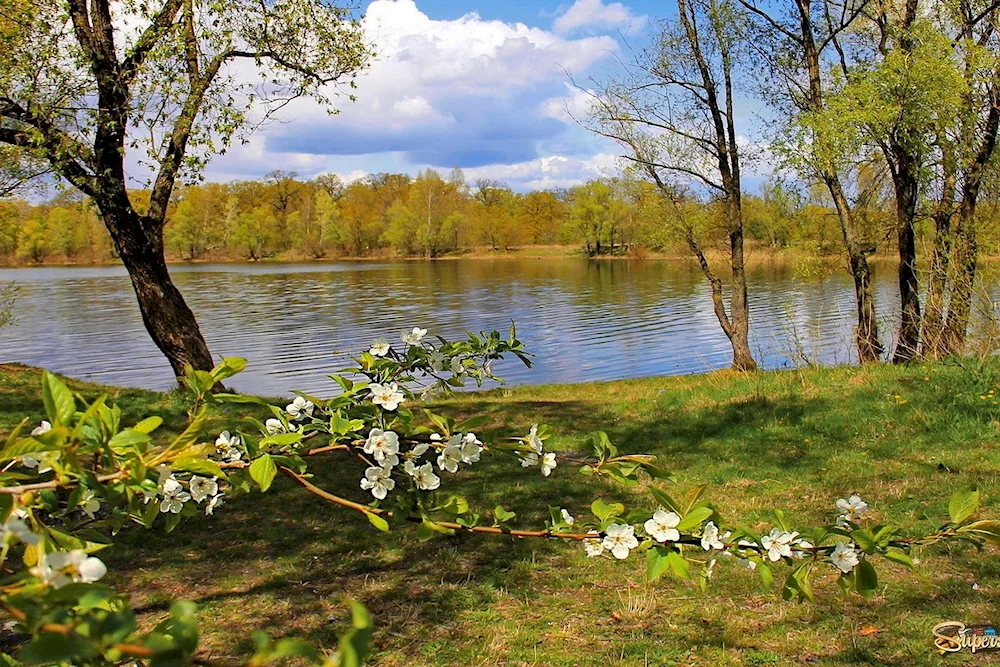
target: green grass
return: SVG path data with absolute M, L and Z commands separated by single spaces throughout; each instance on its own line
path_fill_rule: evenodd
M 817 604 L 782 602 L 776 590 L 762 590 L 752 574 L 721 562 L 708 592 L 672 578 L 646 585 L 641 557 L 623 563 L 585 557 L 579 545 L 467 535 L 419 543 L 407 528 L 383 537 L 361 517 L 329 505 L 280 478 L 271 492 L 234 499 L 213 516 L 187 522 L 171 535 L 137 529 L 123 532 L 105 558 L 112 570 L 111 583 L 130 593 L 148 625 L 162 617 L 171 599 L 188 598 L 201 604 L 205 649 L 217 658 L 244 656 L 252 629 L 303 636 L 330 647 L 345 626 L 344 597 L 351 596 L 368 605 L 376 624 L 374 665 L 930 665 L 998 662 L 991 654 L 939 656 L 931 652 L 930 627 L 941 621 L 1000 622 L 1000 550 L 979 552 L 953 547 L 924 550 L 916 570 L 880 566 L 881 587 L 872 600 L 839 592 L 832 572 L 817 581 Z M 544 386 L 466 394 L 437 405 L 456 415 L 489 414 L 493 419 L 482 440 L 522 434 L 536 421 L 550 424 L 558 434 L 554 447 L 572 451 L 591 430 L 604 429 L 624 451 L 654 453 L 676 474 L 676 493 L 707 482 L 709 498 L 730 522 L 769 528 L 769 509 L 782 507 L 792 522 L 827 522 L 835 515 L 834 500 L 857 490 L 872 505 L 867 520 L 899 522 L 907 531 L 925 530 L 924 512 L 943 516 L 950 492 L 963 485 L 978 483 L 984 496 L 982 515 L 1000 517 L 1000 451 L 996 448 L 1000 408 L 990 391 L 1000 391 L 1000 366 L 968 368 L 944 364 L 908 367 L 844 368 L 746 375 L 727 373 L 582 385 Z M 549 480 L 504 460 L 480 465 L 447 482 L 483 509 L 502 504 L 519 512 L 515 525 L 538 526 L 551 503 L 581 516 L 594 497 L 626 499 L 632 493 L 559 468 Z M 7 430 L 23 416 L 42 418 L 36 370 L 0 365 L 0 430 Z M 157 412 L 176 430 L 184 422 L 184 404 L 172 395 L 112 388 L 129 419 Z M 312 463 L 320 486 L 362 501 L 358 467 L 331 454 Z M 236 412 L 217 416 L 218 424 L 237 425 Z M 72 383 L 87 396 L 98 393 L 96 386 Z

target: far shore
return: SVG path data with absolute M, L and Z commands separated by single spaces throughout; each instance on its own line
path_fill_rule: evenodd
M 388 253 L 364 256 L 335 256 L 313 257 L 285 253 L 258 259 L 207 255 L 196 259 L 186 259 L 168 255 L 167 264 L 173 266 L 224 264 L 322 264 L 342 262 L 376 262 L 380 263 L 470 260 L 497 260 L 504 261 L 527 260 L 586 259 L 597 261 L 672 261 L 696 262 L 695 258 L 682 250 L 656 251 L 636 248 L 624 253 L 589 255 L 579 246 L 543 245 L 519 247 L 506 250 L 493 250 L 487 247 L 474 248 L 430 258 L 423 256 L 402 256 Z M 748 267 L 764 265 L 793 265 L 804 260 L 837 265 L 841 256 L 836 253 L 819 254 L 813 249 L 794 246 L 777 248 L 750 246 L 746 252 L 746 263 Z M 18 261 L 0 257 L 0 268 L 79 267 L 120 266 L 119 258 L 99 258 L 88 257 L 70 258 L 61 257 L 37 263 Z M 728 262 L 728 252 L 710 248 L 707 252 L 712 262 Z M 893 262 L 897 259 L 891 254 L 876 254 L 869 259 L 876 263 Z M 985 261 L 998 257 L 984 257 Z

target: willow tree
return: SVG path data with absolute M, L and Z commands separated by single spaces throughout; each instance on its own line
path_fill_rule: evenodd
M 0 20 L 0 142 L 26 163 L 41 162 L 95 202 L 133 285 L 146 328 L 179 377 L 186 364 L 205 371 L 213 366 L 211 355 L 194 316 L 170 278 L 164 259 L 163 232 L 168 204 L 177 179 L 196 176 L 214 154 L 263 123 L 290 100 L 306 94 L 329 106 L 333 97 L 354 86 L 354 76 L 372 56 L 351 8 L 320 0 L 90 0 L 4 0 Z M 148 206 L 136 206 L 126 187 L 139 172 L 150 173 Z
M 965 342 L 978 263 L 977 207 L 995 152 L 1000 121 L 1000 37 L 997 33 L 997 21 L 1000 10 L 996 2 L 983 0 L 959 0 L 942 4 L 938 19 L 960 69 L 963 82 L 959 99 L 952 109 L 956 124 L 953 132 L 942 133 L 935 139 L 939 151 L 938 172 L 939 188 L 933 215 L 935 235 L 922 332 L 922 352 L 926 356 L 934 357 L 961 352 Z
M 625 149 L 624 158 L 659 188 L 663 196 L 676 203 L 679 191 L 699 192 L 722 205 L 729 257 L 730 295 L 728 311 L 725 303 L 723 278 L 712 268 L 701 242 L 690 227 L 685 239 L 710 284 L 715 314 L 733 349 L 733 368 L 746 370 L 757 368 L 749 346 L 749 314 L 745 270 L 741 155 L 734 112 L 735 68 L 742 42 L 737 14 L 728 0 L 677 0 L 677 18 L 662 23 L 650 49 L 637 53 L 618 76 L 593 95 L 589 127 L 598 134 L 612 139 Z
M 767 88 L 765 96 L 780 120 L 774 127 L 772 141 L 777 153 L 783 156 L 785 164 L 808 180 L 821 183 L 827 191 L 836 211 L 848 270 L 854 282 L 857 313 L 856 342 L 860 364 L 875 362 L 882 358 L 883 346 L 879 336 L 869 257 L 878 245 L 858 218 L 856 208 L 864 198 L 864 191 L 854 187 L 853 166 L 858 162 L 858 125 L 841 123 L 839 114 L 828 112 L 829 99 L 850 72 L 839 41 L 842 34 L 851 30 L 867 2 L 850 6 L 831 0 L 801 0 L 778 6 L 753 0 L 739 0 L 755 26 L 753 44 L 771 75 L 761 82 Z

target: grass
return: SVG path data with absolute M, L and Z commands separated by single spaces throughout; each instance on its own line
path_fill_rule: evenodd
M 708 591 L 670 578 L 646 585 L 642 559 L 619 562 L 585 558 L 579 545 L 467 535 L 418 543 L 410 529 L 380 535 L 362 518 L 330 506 L 280 478 L 271 493 L 237 498 L 209 517 L 192 520 L 170 535 L 137 529 L 123 532 L 106 556 L 113 584 L 130 593 L 146 624 L 162 618 L 172 598 L 193 599 L 200 604 L 206 650 L 216 658 L 244 656 L 250 631 L 260 628 L 276 635 L 295 634 L 331 647 L 345 624 L 344 597 L 353 596 L 368 606 L 376 623 L 374 665 L 939 665 L 943 659 L 932 651 L 930 627 L 946 619 L 974 623 L 1000 622 L 1000 552 L 948 547 L 925 550 L 915 571 L 880 566 L 881 587 L 872 600 L 839 592 L 831 573 L 818 582 L 819 602 L 810 605 L 781 601 L 777 591 L 761 589 L 752 573 L 720 562 Z M 1000 453 L 997 449 L 1000 367 L 989 364 L 972 368 L 938 364 L 906 367 L 842 368 L 744 375 L 728 373 L 579 385 L 528 387 L 460 395 L 437 406 L 458 415 L 487 414 L 494 418 L 482 439 L 521 434 L 535 421 L 549 423 L 559 435 L 555 447 L 571 450 L 592 430 L 603 428 L 624 451 L 654 453 L 675 473 L 677 493 L 708 482 L 710 499 L 730 521 L 761 529 L 770 526 L 769 509 L 781 506 L 793 522 L 823 522 L 835 515 L 834 500 L 857 490 L 871 504 L 870 521 L 897 521 L 910 531 L 925 530 L 924 513 L 944 515 L 949 494 L 962 485 L 979 484 L 985 500 L 981 515 L 1000 516 Z M 548 479 L 505 462 L 484 464 L 448 481 L 483 509 L 501 504 L 520 513 L 514 524 L 538 525 L 551 503 L 581 516 L 593 498 L 643 500 L 561 467 Z M 25 416 L 41 419 L 37 370 L 0 365 L 0 432 Z M 176 396 L 126 389 L 111 389 L 129 420 L 156 412 L 174 429 L 182 426 L 184 405 Z M 333 457 L 315 461 L 313 468 L 322 487 L 362 500 L 357 467 Z M 947 656 L 949 664 L 997 663 L 1000 654 Z M 75 381 L 74 389 L 94 396 L 101 388 Z M 219 424 L 235 425 L 238 414 L 218 415 Z

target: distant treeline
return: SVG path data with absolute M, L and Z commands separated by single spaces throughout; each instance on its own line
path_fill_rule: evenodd
M 337 176 L 325 175 L 306 181 L 291 173 L 275 171 L 262 180 L 191 185 L 178 189 L 170 206 L 165 234 L 166 253 L 172 260 L 256 260 L 268 258 L 311 259 L 346 257 L 434 257 L 473 250 L 507 252 L 528 245 L 566 245 L 591 255 L 639 253 L 643 250 L 683 252 L 684 236 L 692 227 L 703 243 L 724 240 L 722 213 L 714 203 L 668 200 L 650 183 L 624 178 L 600 179 L 567 189 L 518 193 L 497 181 L 481 180 L 468 184 L 459 169 L 445 176 L 429 169 L 415 178 L 400 174 L 378 174 L 345 185 Z M 92 202 L 75 192 L 67 192 L 36 206 L 22 200 L 0 200 L 0 260 L 8 263 L 101 262 L 115 259 L 113 244 Z M 837 253 L 839 229 L 832 208 L 810 189 L 796 190 L 778 183 L 766 183 L 759 194 L 743 195 L 747 236 L 761 246 L 777 248 L 796 246 L 819 253 Z M 894 216 L 886 205 L 860 210 L 859 221 L 870 229 L 869 238 L 889 237 Z M 141 212 L 149 192 L 138 189 L 130 194 Z M 986 234 L 983 250 L 988 252 L 997 245 Z

